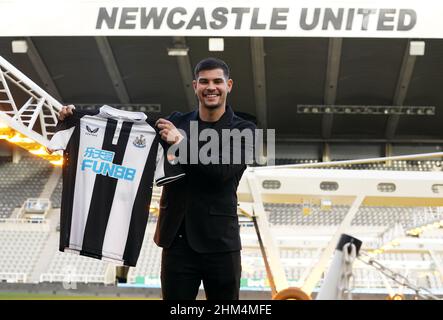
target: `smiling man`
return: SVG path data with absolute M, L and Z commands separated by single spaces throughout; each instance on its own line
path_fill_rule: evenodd
M 162 248 L 161 279 L 163 300 L 192 300 L 197 297 L 199 286 L 203 282 L 207 300 L 235 300 L 239 298 L 241 270 L 241 248 L 240 233 L 237 212 L 237 187 L 249 160 L 247 154 L 253 155 L 254 141 L 238 137 L 243 133 L 254 135 L 255 125 L 235 115 L 232 109 L 227 103 L 227 98 L 233 87 L 228 65 L 219 59 L 208 58 L 199 62 L 195 68 L 193 85 L 198 101 L 198 107 L 194 112 L 185 113 L 175 112 L 166 119 L 160 118 L 156 123 L 161 138 L 174 147 L 180 146 L 179 150 L 187 149 L 185 161 L 179 163 L 186 174 L 184 178 L 170 183 L 164 186 L 160 203 L 160 212 L 154 237 L 156 244 Z M 200 133 L 206 129 L 212 132 L 211 136 L 217 138 L 215 152 L 203 161 L 201 154 L 205 141 L 199 139 Z M 60 121 L 72 115 L 72 107 L 64 106 L 59 115 Z M 229 136 L 227 149 L 226 142 L 221 137 L 226 130 L 238 133 Z M 199 134 L 195 137 L 190 133 L 196 126 Z M 241 155 L 241 162 L 232 161 L 237 155 Z M 85 170 L 89 170 L 91 164 L 85 163 Z M 232 143 L 234 139 L 242 143 Z
M 200 161 L 182 164 L 187 176 L 181 181 L 174 182 L 164 187 L 160 203 L 160 213 L 154 238 L 155 242 L 163 248 L 162 257 L 161 278 L 163 299 L 188 300 L 196 298 L 200 284 L 203 283 L 207 299 L 239 299 L 241 269 L 241 246 L 237 210 L 237 186 L 246 167 L 245 163 L 236 164 L 221 162 L 221 152 L 217 163 L 204 164 Z M 192 124 L 198 124 L 199 135 L 204 129 L 210 129 L 216 132 L 221 142 L 222 130 L 254 130 L 256 125 L 235 115 L 232 109 L 227 103 L 227 97 L 234 85 L 227 64 L 219 59 L 208 58 L 199 62 L 195 68 L 193 85 L 198 101 L 198 109 L 186 114 L 174 113 L 167 119 L 158 119 L 157 125 L 164 140 L 171 144 L 187 144 L 189 158 L 190 128 Z M 230 153 L 238 152 L 243 153 L 250 147 L 244 143 L 239 146 L 230 145 Z M 198 140 L 198 148 L 202 148 L 202 141 Z M 177 129 L 183 129 L 184 135 Z
M 231 91 L 233 83 L 232 79 L 227 79 L 226 71 L 222 69 L 214 69 L 212 70 L 203 70 L 199 72 L 198 77 L 193 83 L 195 92 L 201 102 L 204 116 L 210 117 L 206 121 L 217 120 L 223 114 L 226 109 L 226 102 L 227 94 Z

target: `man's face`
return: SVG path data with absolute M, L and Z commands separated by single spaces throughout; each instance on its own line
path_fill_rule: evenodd
M 222 106 L 226 105 L 226 99 L 227 95 L 231 90 L 233 82 L 232 79 L 226 79 L 222 69 L 215 69 L 211 70 L 204 70 L 199 72 L 197 79 L 193 81 L 194 91 L 198 98 L 199 102 L 201 106 L 210 109 L 215 109 Z

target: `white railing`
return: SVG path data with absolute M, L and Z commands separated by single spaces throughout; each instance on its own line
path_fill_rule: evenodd
M 4 219 L 0 219 L 0 223 L 13 224 L 36 224 L 34 223 L 41 224 L 48 224 L 49 222 L 50 221 L 46 219 L 40 220 L 21 219 L 9 218 L 2 218 Z
M 35 231 L 48 232 L 50 229 L 50 219 L 44 219 L 40 220 L 34 219 L 33 220 L 27 219 L 15 219 L 7 218 L 5 219 L 0 219 L 0 231 L 6 230 L 13 231 Z
M 67 282 L 74 283 L 72 282 L 81 283 L 105 283 L 105 276 L 103 275 L 89 275 L 67 274 L 59 274 L 45 273 L 40 275 L 40 282 Z

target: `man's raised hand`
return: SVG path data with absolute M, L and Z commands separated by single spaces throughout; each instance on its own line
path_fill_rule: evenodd
M 161 138 L 165 141 L 170 144 L 174 144 L 178 143 L 184 138 L 183 136 L 171 121 L 161 118 L 156 121 L 155 126 L 158 127 Z
M 73 115 L 73 111 L 71 111 L 75 108 L 73 104 L 67 106 L 63 106 L 59 112 L 58 120 L 59 119 L 61 121 L 65 120 L 66 118 L 71 116 Z

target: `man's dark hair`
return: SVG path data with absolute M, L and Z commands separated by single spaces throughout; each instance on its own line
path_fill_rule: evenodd
M 194 79 L 197 79 L 200 71 L 207 70 L 222 69 L 225 77 L 227 79 L 229 79 L 230 75 L 230 71 L 228 65 L 223 61 L 219 59 L 210 57 L 202 60 L 195 66 L 194 73 Z

